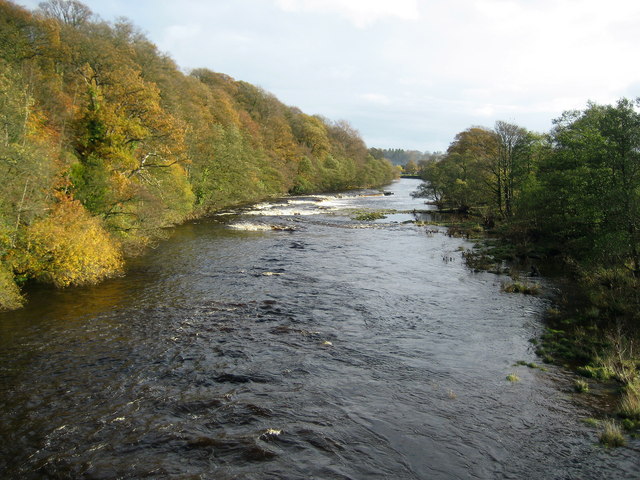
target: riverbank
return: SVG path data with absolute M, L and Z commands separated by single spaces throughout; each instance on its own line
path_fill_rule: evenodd
M 23 307 L 27 301 L 25 291 L 35 284 L 52 284 L 58 288 L 74 287 L 99 284 L 124 273 L 127 265 L 131 260 L 144 254 L 171 235 L 171 231 L 182 224 L 216 216 L 223 212 L 236 210 L 263 202 L 286 198 L 286 191 L 240 201 L 230 197 L 227 202 L 219 204 L 215 210 L 196 209 L 180 221 L 157 230 L 150 239 L 134 248 L 126 248 L 106 230 L 99 219 L 88 214 L 79 202 L 68 199 L 61 200 L 48 219 L 31 227 L 30 239 L 32 244 L 20 251 L 18 246 L 7 254 L 18 273 L 12 272 L 0 262 L 0 311 L 14 311 Z M 381 189 L 389 184 L 389 178 L 385 178 L 382 183 L 357 187 L 352 189 L 366 188 Z M 335 189 L 306 192 L 310 195 L 334 193 Z M 40 266 L 40 257 L 49 259 L 46 266 Z
M 623 431 L 630 436 L 638 436 L 640 431 L 640 334 L 627 318 L 607 316 L 592 299 L 597 292 L 593 285 L 570 260 L 551 255 L 548 250 L 536 244 L 514 242 L 500 226 L 485 230 L 480 224 L 478 217 L 439 210 L 440 220 L 432 223 L 449 227 L 454 235 L 476 239 L 475 247 L 462 253 L 466 263 L 473 270 L 509 275 L 512 281 L 503 283 L 502 289 L 506 292 L 537 295 L 543 294 L 552 299 L 554 306 L 548 309 L 544 318 L 545 331 L 539 336 L 531 340 L 537 354 L 544 363 L 558 365 L 575 373 L 575 392 L 588 398 L 583 401 L 593 406 L 609 432 L 600 440 L 606 445 L 617 446 L 624 440 Z M 553 292 L 544 292 L 536 278 L 547 275 L 557 287 Z M 612 428 L 620 434 L 611 439 Z M 591 394 L 594 402 L 587 400 Z

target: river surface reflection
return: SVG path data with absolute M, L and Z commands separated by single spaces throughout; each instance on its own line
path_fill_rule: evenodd
M 529 340 L 540 332 L 546 299 L 501 293 L 502 276 L 471 272 L 463 263 L 459 250 L 471 244 L 446 235 L 444 230 L 405 224 L 429 207 L 409 195 L 420 182 L 406 179 L 387 187 L 394 195 L 384 196 L 369 192 L 290 198 L 180 226 L 167 241 L 132 263 L 126 276 L 89 288 L 33 290 L 25 310 L 0 315 L 0 419 L 1 423 L 0 468 L 4 478 L 356 479 L 397 478 L 418 479 L 517 478 L 556 479 L 638 478 L 638 441 L 613 452 L 597 446 L 597 431 L 580 421 L 591 414 L 573 401 L 568 374 L 553 368 L 543 371 L 513 364 L 538 361 Z M 353 220 L 355 210 L 392 209 L 403 211 L 372 222 Z M 505 381 L 512 371 L 522 379 L 518 383 Z

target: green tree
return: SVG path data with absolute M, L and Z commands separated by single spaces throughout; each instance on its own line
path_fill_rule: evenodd
M 495 153 L 497 145 L 496 136 L 489 130 L 478 127 L 472 127 L 456 135 L 454 140 L 449 147 L 445 156 L 440 161 L 431 163 L 424 168 L 423 178 L 432 184 L 431 193 L 440 203 L 452 206 L 462 211 L 467 211 L 473 207 L 488 206 L 491 201 L 491 195 L 489 191 L 491 184 L 487 171 L 487 166 Z
M 76 153 L 80 161 L 73 171 L 74 192 L 92 212 L 103 217 L 111 229 L 117 231 L 133 246 L 139 243 L 143 245 L 152 239 L 162 227 L 181 221 L 191 210 L 193 199 L 182 164 L 187 161 L 183 125 L 174 117 L 168 114 L 160 105 L 160 93 L 157 87 L 144 81 L 139 71 L 116 63 L 110 70 L 97 71 L 87 64 L 81 73 L 86 85 L 82 114 L 76 124 Z
M 640 241 L 640 119 L 637 101 L 622 99 L 615 106 L 590 104 L 584 111 L 565 112 L 556 122 L 552 133 L 553 153 L 541 167 L 540 180 L 542 185 L 540 208 L 546 218 L 543 223 L 546 233 L 568 248 L 575 255 L 583 258 L 596 255 L 601 263 L 626 265 L 636 277 L 640 274 L 640 255 L 638 246 Z
M 497 121 L 494 130 L 497 141 L 493 160 L 488 165 L 493 180 L 492 186 L 495 196 L 498 210 L 502 216 L 511 217 L 514 212 L 514 204 L 522 183 L 531 170 L 531 148 L 534 138 L 527 130 L 514 124 L 501 121 Z
M 418 173 L 419 169 L 417 164 L 412 160 L 410 160 L 405 164 L 404 169 L 404 173 L 410 175 L 415 175 Z

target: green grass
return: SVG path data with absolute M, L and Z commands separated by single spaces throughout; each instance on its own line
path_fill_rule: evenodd
M 631 420 L 640 420 L 640 381 L 637 381 L 626 386 L 619 405 L 619 414 L 624 417 Z
M 521 360 L 520 360 L 516 362 L 514 366 L 525 366 L 532 369 L 539 369 L 543 370 L 544 369 L 537 364 L 533 362 L 528 362 Z
M 581 420 L 585 424 L 595 428 L 596 426 L 597 428 L 600 424 L 600 421 L 594 418 L 589 417 Z
M 606 368 L 601 366 L 597 366 L 585 365 L 577 368 L 577 373 L 585 377 L 594 379 L 602 381 L 606 381 L 611 379 L 614 375 L 610 370 Z
M 386 218 L 386 217 L 389 212 L 379 210 L 379 211 L 356 210 L 352 214 L 351 218 L 358 221 L 373 221 Z
M 603 423 L 603 430 L 599 436 L 599 442 L 603 445 L 611 448 L 624 446 L 626 442 L 623 432 L 619 424 L 612 420 L 605 420 Z
M 574 382 L 574 388 L 575 392 L 580 393 L 585 393 L 589 392 L 589 385 L 587 381 L 580 379 L 576 379 Z
M 514 281 L 515 282 L 506 283 L 506 282 L 502 284 L 501 290 L 506 293 L 519 293 L 527 295 L 536 295 L 540 293 L 541 288 L 539 284 L 533 283 Z
M 630 436 L 637 438 L 640 436 L 640 420 L 632 420 L 628 418 L 624 418 L 621 423 L 625 431 L 632 432 Z
M 536 349 L 536 354 L 540 356 L 544 363 L 555 363 L 563 365 L 567 364 L 575 368 L 579 365 L 585 365 L 594 362 L 594 352 L 598 350 L 602 341 L 601 337 L 594 335 L 584 335 L 585 330 L 571 325 L 558 325 L 562 322 L 555 322 L 553 326 L 566 328 L 566 330 L 562 329 L 547 328 L 545 332 L 541 336 L 540 340 Z M 589 367 L 578 367 L 578 373 L 584 377 L 603 379 L 606 375 L 606 370 L 596 367 L 587 366 Z

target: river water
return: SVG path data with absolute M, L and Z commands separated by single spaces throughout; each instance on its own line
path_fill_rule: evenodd
M 541 331 L 541 315 L 550 306 L 544 298 L 501 293 L 499 284 L 506 279 L 490 273 L 474 273 L 464 266 L 459 249 L 471 246 L 465 240 L 447 237 L 445 229 L 402 223 L 422 215 L 410 211 L 430 208 L 409 196 L 420 182 L 406 179 L 387 187 L 395 195 L 383 196 L 365 192 L 284 199 L 180 226 L 153 251 L 132 263 L 127 274 L 96 287 L 32 291 L 27 309 L 0 315 L 0 470 L 2 478 L 349 479 L 603 479 L 640 478 L 637 439 L 624 448 L 608 450 L 597 445 L 598 431 L 580 420 L 593 414 L 575 401 L 569 374 L 551 366 L 547 371 L 513 365 L 518 361 L 537 362 L 530 339 Z M 354 210 L 393 209 L 403 211 L 375 221 L 354 221 Z M 505 380 L 511 372 L 521 377 L 517 383 Z

